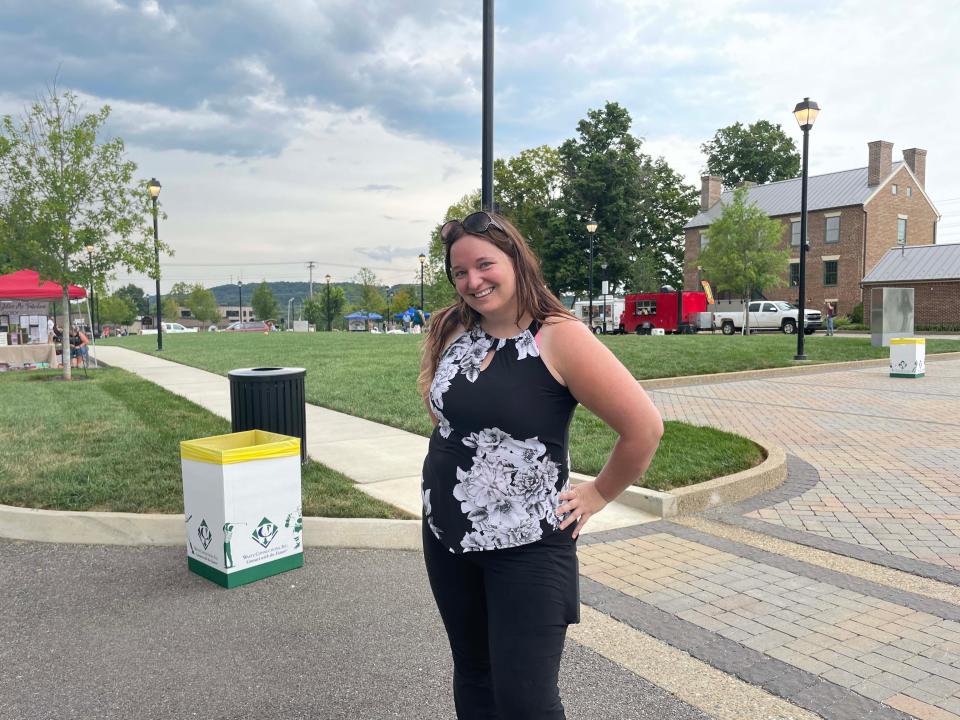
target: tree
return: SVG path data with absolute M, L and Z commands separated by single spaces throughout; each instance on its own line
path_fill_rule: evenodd
M 494 164 L 495 203 L 499 212 L 509 219 L 525 238 L 535 254 L 539 257 L 547 237 L 551 220 L 557 213 L 557 205 L 563 182 L 563 168 L 558 150 L 545 145 L 524 151 L 506 161 L 497 159 Z
M 361 295 L 359 308 L 367 312 L 382 314 L 386 312 L 386 301 L 383 294 L 381 283 L 373 271 L 367 268 L 362 267 L 353 280 L 361 286 Z
M 759 120 L 745 128 L 740 122 L 717 130 L 713 138 L 701 146 L 702 152 L 707 156 L 706 169 L 712 175 L 721 177 L 725 187 L 734 187 L 748 180 L 760 184 L 797 177 L 800 172 L 800 156 L 793 140 L 785 134 L 780 125 L 764 120 Z
M 598 229 L 594 238 L 594 263 L 607 262 L 607 276 L 614 287 L 621 285 L 630 272 L 631 256 L 635 254 L 634 233 L 640 221 L 642 195 L 643 157 L 640 152 L 641 142 L 629 132 L 632 121 L 628 111 L 617 103 L 609 102 L 601 110 L 590 110 L 577 126 L 578 136 L 561 144 L 559 154 L 564 167 L 565 180 L 560 212 L 550 229 L 550 242 L 542 260 L 546 274 L 552 278 L 551 288 L 558 293 L 564 291 L 582 292 L 588 289 L 590 240 L 584 222 L 590 217 L 598 222 Z M 594 291 L 599 286 L 594 272 Z
M 431 312 L 451 305 L 456 301 L 457 295 L 455 288 L 448 280 L 445 269 L 445 247 L 440 236 L 440 231 L 445 223 L 452 219 L 462 219 L 472 213 L 480 210 L 481 202 L 481 191 L 477 190 L 462 197 L 447 209 L 441 222 L 436 225 L 431 234 L 427 258 L 424 268 L 424 302 Z M 419 273 L 416 280 L 419 284 Z
M 133 303 L 127 297 L 115 294 L 97 300 L 100 318 L 102 322 L 115 325 L 129 325 L 133 323 L 136 318 L 137 310 Z
M 68 284 L 85 282 L 90 271 L 84 262 L 86 245 L 93 245 L 99 275 L 105 275 L 119 265 L 142 272 L 155 270 L 151 214 L 145 182 L 134 179 L 136 164 L 125 159 L 122 139 L 98 140 L 111 111 L 107 105 L 94 114 L 82 114 L 78 99 L 70 92 L 59 94 L 55 86 L 27 109 L 19 122 L 5 115 L 0 125 L 0 252 L 17 264 L 37 270 L 43 278 L 62 284 L 66 321 L 69 325 Z M 68 380 L 72 378 L 70 363 L 64 362 L 63 377 Z
M 725 206 L 719 218 L 712 223 L 707 232 L 708 243 L 698 258 L 698 264 L 703 267 L 705 275 L 721 290 L 729 290 L 745 301 L 752 297 L 753 292 L 780 283 L 788 262 L 789 251 L 782 248 L 783 226 L 780 221 L 770 218 L 756 206 L 746 204 L 748 190 L 742 186 L 735 191 L 732 203 Z M 744 329 L 749 334 L 749 313 Z
M 252 298 L 251 303 L 255 316 L 260 320 L 264 321 L 277 318 L 279 310 L 278 305 L 271 289 L 264 279 L 254 291 Z
M 343 289 L 335 285 L 324 284 L 314 298 L 308 299 L 304 302 L 303 316 L 318 329 L 325 329 L 339 319 L 346 304 L 346 298 Z M 328 302 L 328 287 L 329 289 L 329 305 Z
M 390 304 L 388 308 L 388 312 L 391 318 L 397 313 L 401 313 L 405 311 L 414 304 L 414 300 L 409 291 L 405 288 L 401 288 L 394 293 Z
M 162 317 L 164 322 L 177 322 L 180 318 L 180 312 L 178 299 L 171 295 L 166 295 L 162 301 Z
M 137 313 L 141 315 L 145 315 L 149 313 L 149 303 L 143 290 L 132 283 L 118 289 L 114 294 L 118 297 L 126 299 L 133 304 Z
M 184 301 L 185 306 L 190 310 L 192 316 L 200 322 L 214 324 L 219 322 L 222 318 L 219 306 L 213 293 L 201 284 L 195 284 L 191 289 Z

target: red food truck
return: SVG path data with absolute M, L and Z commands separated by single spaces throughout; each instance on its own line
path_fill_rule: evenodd
M 619 333 L 651 334 L 652 329 L 662 329 L 666 333 L 692 333 L 697 331 L 696 314 L 708 311 L 706 292 L 689 292 L 673 291 L 669 292 L 628 294 L 624 297 L 625 310 L 620 314 Z

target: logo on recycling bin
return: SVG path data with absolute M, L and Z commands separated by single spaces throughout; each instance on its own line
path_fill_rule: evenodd
M 212 540 L 212 534 L 205 520 L 203 520 L 198 528 L 197 534 L 204 549 L 206 550 Z
M 268 519 L 264 517 L 252 533 L 253 539 L 265 548 L 270 544 L 278 532 L 278 526 Z

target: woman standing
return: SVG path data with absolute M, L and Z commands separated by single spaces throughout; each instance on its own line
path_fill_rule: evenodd
M 578 572 L 575 541 L 585 524 L 645 471 L 652 459 L 664 428 L 658 411 L 628 371 L 545 287 L 537 262 L 519 232 L 502 216 L 481 212 L 445 224 L 441 231 L 447 275 L 460 297 L 454 305 L 434 314 L 424 348 L 419 386 L 435 426 L 423 468 L 424 555 L 430 584 L 450 641 L 454 664 L 454 698 L 459 719 L 490 718 L 517 720 L 565 717 L 556 682 L 567 626 L 579 621 Z M 613 428 L 620 436 L 607 463 L 593 482 L 569 485 L 568 429 L 577 403 L 581 403 Z

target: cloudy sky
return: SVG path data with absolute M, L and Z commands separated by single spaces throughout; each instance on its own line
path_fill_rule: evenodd
M 107 102 L 113 109 L 110 131 L 123 137 L 141 175 L 161 179 L 168 218 L 160 230 L 176 255 L 163 261 L 165 291 L 174 281 L 199 281 L 209 286 L 231 281 L 307 280 L 307 261 L 316 261 L 315 277 L 351 278 L 360 266 L 372 267 L 385 283 L 413 281 L 431 229 L 451 203 L 480 184 L 481 0 L 194 0 L 0 0 L 0 112 L 16 114 L 53 80 L 79 94 L 90 111 Z M 800 141 L 791 108 L 806 95 L 818 101 L 823 110 L 811 136 L 811 174 L 865 166 L 868 140 L 893 141 L 895 160 L 906 147 L 927 148 L 927 190 L 941 213 L 941 240 L 960 242 L 960 145 L 955 125 L 960 113 L 960 18 L 953 1 L 837 0 L 794 3 L 727 0 L 501 0 L 496 4 L 495 143 L 497 158 L 571 137 L 587 110 L 617 100 L 630 111 L 646 152 L 661 156 L 697 186 L 704 161 L 699 148 L 720 126 L 770 119 Z

